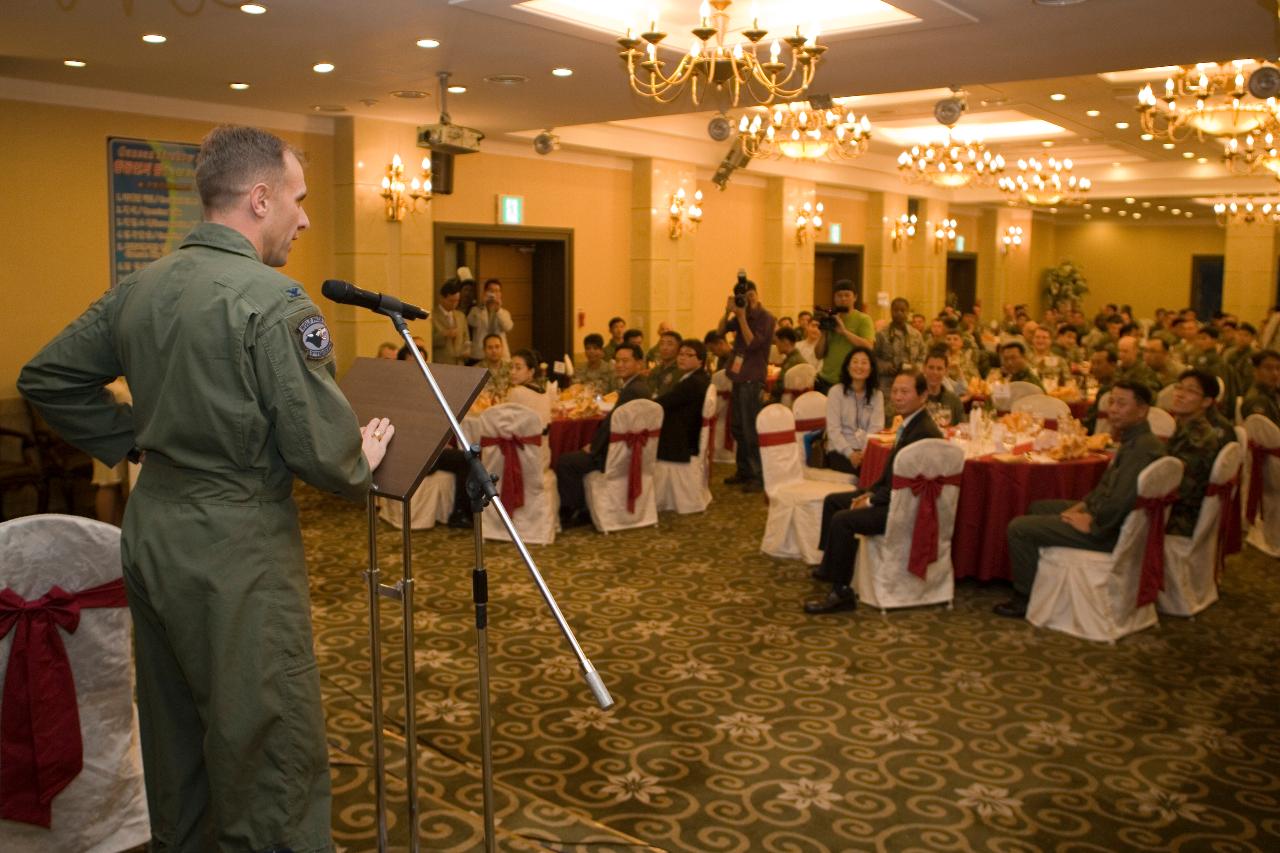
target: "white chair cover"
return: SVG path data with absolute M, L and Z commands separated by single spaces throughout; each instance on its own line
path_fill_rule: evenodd
M 817 372 L 815 367 L 807 363 L 803 363 L 794 366 L 787 371 L 784 378 L 784 392 L 782 396 L 783 405 L 792 406 L 796 397 L 813 390 Z
M 410 530 L 432 529 L 436 524 L 446 522 L 452 511 L 455 492 L 455 474 L 445 471 L 439 471 L 426 475 L 410 499 Z M 378 497 L 379 517 L 397 529 L 402 527 L 402 505 L 400 501 Z
M 522 386 L 517 386 L 508 390 L 505 403 L 521 405 L 534 411 L 539 418 L 541 425 L 540 429 L 544 429 L 550 424 L 552 407 L 552 397 L 547 393 L 541 393 Z
M 857 482 L 856 476 L 831 469 L 811 467 L 807 464 L 808 458 L 804 442 L 806 435 L 816 430 L 825 432 L 827 397 L 822 392 L 810 391 L 798 396 L 792 406 L 796 424 L 795 429 L 796 440 L 803 465 L 803 474 L 806 479 L 816 480 L 843 484 L 852 488 Z
M 1041 547 L 1037 573 L 1031 594 L 1026 618 L 1034 625 L 1060 631 L 1084 639 L 1110 642 L 1153 625 L 1158 621 L 1154 602 L 1140 607 L 1136 606 L 1148 525 L 1146 511 L 1134 508 L 1124 522 L 1112 552 L 1100 552 L 1062 547 Z M 1176 489 L 1183 474 L 1183 462 L 1172 457 L 1164 457 L 1148 465 L 1138 476 L 1138 492 L 1141 497 L 1164 496 Z
M 1032 395 L 1039 395 L 1044 393 L 1040 387 L 1031 382 L 1019 381 L 1009 382 L 1009 397 L 1011 406 L 1024 397 Z
M 761 440 L 760 448 L 765 492 L 769 502 L 769 510 L 760 549 L 765 553 L 776 557 L 801 560 L 813 566 L 821 562 L 821 553 L 818 548 L 823 502 L 827 494 L 851 490 L 848 484 L 806 479 L 798 445 L 794 440 L 779 439 L 775 445 L 766 436 L 794 437 L 795 419 L 792 410 L 779 404 L 772 404 L 764 408 L 757 417 L 756 424 Z
M 87 851 L 113 853 L 146 843 L 150 837 L 134 692 L 130 615 L 127 607 L 81 609 L 77 631 L 69 634 L 59 629 L 75 682 L 83 747 L 83 770 L 53 799 L 51 829 L 0 820 L 0 849 L 8 853 L 44 853 L 48 851 Z M 55 585 L 69 592 L 82 592 L 122 577 L 119 528 L 80 517 L 48 514 L 24 517 L 0 524 L 0 589 L 9 588 L 28 602 L 42 597 Z M 0 698 L 15 631 L 0 639 Z
M 1157 608 L 1160 612 L 1181 616 L 1193 616 L 1218 600 L 1216 576 L 1221 514 L 1227 506 L 1222 496 L 1206 495 L 1200 507 L 1195 527 L 1190 537 L 1166 534 L 1164 587 L 1158 595 Z M 1218 487 L 1237 477 L 1242 463 L 1242 451 L 1238 442 L 1230 442 L 1219 451 L 1211 471 L 1210 483 Z
M 854 575 L 854 588 L 860 600 L 881 610 L 952 602 L 954 589 L 951 543 L 960 488 L 956 485 L 944 485 L 936 502 L 938 529 L 937 559 L 928 565 L 924 579 L 909 571 L 909 558 L 916 532 L 916 522 L 921 499 L 909 488 L 899 488 L 892 491 L 885 533 L 881 535 L 860 537 Z M 905 448 L 894 458 L 894 476 L 935 478 L 961 475 L 964 464 L 964 449 L 940 439 L 923 439 Z
M 542 433 L 542 421 L 539 413 L 521 404 L 506 403 L 489 408 L 478 416 L 476 438 L 481 443 L 481 460 L 486 470 L 501 477 L 506 462 L 501 445 L 486 443 L 486 439 L 537 437 L 537 443 L 516 445 L 521 469 L 524 503 L 517 509 L 504 501 L 507 510 L 521 538 L 528 544 L 552 544 L 559 528 L 559 495 L 554 471 L 549 469 L 549 450 L 546 437 Z M 482 517 L 482 532 L 485 539 L 510 541 L 510 537 L 495 510 L 487 507 Z M 500 478 L 499 489 L 504 485 Z
M 1157 393 L 1155 402 L 1158 407 L 1167 411 L 1171 410 L 1175 389 L 1175 384 L 1170 384 L 1165 386 Z
M 1148 423 L 1154 435 L 1166 441 L 1172 436 L 1176 429 L 1176 422 L 1172 415 L 1163 408 L 1153 406 L 1149 408 Z
M 1262 492 L 1258 516 L 1247 534 L 1246 542 L 1271 557 L 1280 557 L 1280 456 L 1271 454 L 1280 452 L 1280 427 L 1261 414 L 1248 416 L 1244 425 L 1250 448 L 1263 448 L 1264 453 L 1260 467 L 1254 457 L 1255 450 L 1251 449 L 1245 454 L 1248 465 L 1249 487 L 1253 488 L 1252 479 L 1262 477 Z M 1242 503 L 1247 507 L 1249 491 L 1244 491 Z
M 732 437 L 729 431 L 730 422 L 728 413 L 732 388 L 732 383 L 728 378 L 724 370 L 718 370 L 711 376 L 711 387 L 716 390 L 718 399 L 714 417 L 715 421 L 712 438 L 713 442 L 713 463 L 736 463 L 736 451 L 732 444 Z
M 1105 433 L 1110 434 L 1109 415 L 1108 416 L 1109 408 L 1110 390 L 1099 396 L 1097 408 L 1097 416 L 1093 435 L 1101 434 Z
M 611 438 L 604 472 L 592 471 L 583 479 L 588 507 L 594 524 L 599 531 L 604 532 L 656 525 L 658 520 L 653 478 L 656 460 L 658 438 L 663 420 L 663 411 L 660 405 L 650 400 L 634 400 L 614 409 L 611 419 Z M 641 489 L 632 511 L 628 511 L 628 487 L 632 453 L 626 441 L 611 441 L 615 435 L 645 433 L 649 436 L 642 449 Z
M 1012 412 L 1024 412 L 1046 419 L 1053 419 L 1060 422 L 1070 416 L 1070 407 L 1062 400 L 1043 393 L 1027 394 L 1017 399 L 1012 405 Z
M 674 511 L 681 514 L 687 514 L 705 511 L 712 498 L 708 485 L 707 452 L 710 428 L 718 400 L 715 388 L 708 386 L 701 413 L 702 423 L 697 454 L 687 463 L 656 460 L 654 476 L 658 511 Z

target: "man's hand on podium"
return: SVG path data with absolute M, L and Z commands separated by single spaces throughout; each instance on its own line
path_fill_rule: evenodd
M 394 435 L 395 429 L 387 418 L 374 418 L 361 428 L 362 442 L 362 449 L 371 470 L 376 470 L 384 457 L 387 445 Z

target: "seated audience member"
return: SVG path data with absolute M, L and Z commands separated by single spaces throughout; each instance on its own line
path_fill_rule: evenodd
M 1152 391 L 1153 395 L 1158 393 L 1163 386 L 1158 376 L 1145 362 L 1141 355 L 1139 342 L 1137 338 L 1127 334 L 1119 339 L 1116 346 L 1117 360 L 1117 379 L 1126 381 L 1139 382 L 1148 386 Z
M 672 387 L 683 375 L 678 365 L 678 351 L 681 345 L 682 339 L 679 333 L 668 328 L 661 333 L 657 347 L 657 356 L 655 366 L 650 369 L 648 380 L 655 395 L 662 395 Z
M 504 397 L 510 382 L 510 362 L 503 357 L 505 346 L 502 336 L 495 334 L 490 334 L 483 340 L 483 351 L 484 357 L 478 366 L 486 368 L 489 372 L 489 377 L 485 390 L 496 398 Z
M 1090 375 L 1097 383 L 1096 394 L 1087 411 L 1082 423 L 1089 433 L 1095 432 L 1099 414 L 1099 405 L 1104 394 L 1108 392 L 1116 380 L 1117 356 L 1114 349 L 1109 347 L 1092 351 L 1090 358 Z
M 776 337 L 771 345 L 768 357 L 768 364 L 780 367 L 785 357 L 780 351 L 777 346 Z M 794 322 L 790 316 L 785 316 L 777 319 L 775 325 L 775 330 L 785 328 L 792 329 L 796 328 Z
M 856 474 L 860 468 L 868 436 L 884 428 L 885 421 L 884 395 L 879 386 L 876 361 L 871 349 L 856 345 L 847 355 L 840 371 L 840 381 L 829 389 L 826 410 L 826 463 L 829 468 L 846 473 Z
M 1187 363 L 1188 368 L 1204 371 L 1225 380 L 1227 369 L 1218 350 L 1220 333 L 1218 329 L 1211 325 L 1206 324 L 1200 328 L 1192 339 L 1192 358 Z
M 947 350 L 943 347 L 936 347 L 927 353 L 923 370 L 926 381 L 926 406 L 938 408 L 947 412 L 946 425 L 957 425 L 964 420 L 964 409 L 961 400 L 948 386 L 948 367 Z
M 397 352 L 395 356 L 397 360 L 413 360 L 408 345 L 404 344 Z M 425 358 L 427 357 L 426 344 L 424 339 L 414 334 L 413 339 L 415 345 Z
M 551 419 L 551 399 L 545 392 L 545 387 L 537 380 L 538 360 L 536 354 L 526 348 L 513 352 L 509 367 L 509 383 L 504 402 L 515 403 L 526 406 L 537 413 L 545 433 Z
M 1146 417 L 1153 400 L 1150 389 L 1144 384 L 1121 381 L 1112 386 L 1108 414 L 1112 432 L 1120 441 L 1120 446 L 1098 485 L 1080 501 L 1050 500 L 1032 502 L 1027 514 L 1010 522 L 1007 535 L 1014 590 L 1011 598 L 995 606 L 994 611 L 999 616 L 1020 618 L 1025 616 L 1029 598 L 1038 568 L 1039 552 L 1041 547 L 1060 546 L 1097 551 L 1111 551 L 1125 519 L 1136 503 L 1138 474 L 1151 463 L 1165 454 L 1165 446 L 1151 431 Z
M 711 330 L 704 337 L 704 343 L 708 356 L 707 370 L 710 374 L 728 367 L 732 357 L 732 346 L 725 337 L 716 330 Z
M 1223 354 L 1231 376 L 1230 391 L 1232 399 L 1245 393 L 1253 383 L 1253 358 L 1257 351 L 1255 345 L 1257 330 L 1253 325 L 1246 322 L 1238 325 L 1235 335 L 1235 343 L 1229 355 Z
M 393 360 L 397 360 L 397 355 L 398 347 L 395 343 L 387 342 L 383 342 L 379 347 L 377 354 L 377 359 Z
M 1255 355 L 1253 361 L 1254 365 L 1253 382 L 1243 400 L 1240 413 L 1242 420 L 1254 414 L 1261 414 L 1280 426 L 1280 352 L 1273 350 L 1263 350 Z
M 1083 348 L 1078 345 L 1079 332 L 1077 328 L 1069 323 L 1063 323 L 1058 326 L 1056 340 L 1052 348 L 1052 352 L 1068 361 L 1069 369 L 1074 372 L 1074 366 L 1083 364 L 1087 360 Z
M 578 450 L 561 455 L 555 464 L 561 507 L 562 524 L 566 527 L 589 523 L 590 517 L 587 511 L 583 479 L 590 471 L 603 471 L 606 463 L 610 435 L 611 411 L 598 427 L 587 450 Z M 615 409 L 635 399 L 651 399 L 652 391 L 640 372 L 643 365 L 643 350 L 637 345 L 623 343 L 615 350 L 614 366 L 620 385 Z
M 1001 345 L 999 352 L 1001 365 L 996 380 L 1010 383 L 1018 381 L 1032 383 L 1043 390 L 1043 386 L 1039 376 L 1027 364 L 1024 345 L 1019 341 L 1014 340 Z
M 898 431 L 897 441 L 880 477 L 871 488 L 828 495 L 825 500 L 819 546 L 824 551 L 822 565 L 812 573 L 815 579 L 832 583 L 832 589 L 824 598 L 808 601 L 803 605 L 806 613 L 821 614 L 855 609 L 856 601 L 851 585 L 858 546 L 857 534 L 876 535 L 885 532 L 892 489 L 893 464 L 899 451 L 916 441 L 927 438 L 941 438 L 942 434 L 924 409 L 926 382 L 923 373 L 904 371 L 897 375 L 890 389 L 893 407 L 903 419 Z M 840 391 L 833 387 L 832 396 L 840 395 Z
M 772 393 L 768 402 L 773 403 L 781 403 L 785 392 L 785 379 L 788 371 L 796 365 L 806 363 L 804 359 L 797 349 L 797 335 L 794 328 L 779 328 L 775 333 L 775 346 L 782 358 L 779 372 L 774 383 Z
M 804 317 L 808 312 L 802 312 L 802 318 L 797 330 L 804 336 L 796 341 L 796 350 L 806 362 L 817 369 L 821 366 L 821 361 L 816 352 L 817 343 L 821 338 L 822 332 L 816 321 L 809 317 Z
M 670 324 L 665 321 L 660 321 L 657 330 L 657 340 L 653 346 L 649 347 L 645 354 L 645 358 L 646 364 L 655 364 L 660 361 L 660 349 L 662 336 L 671 332 Z M 673 354 L 670 360 L 674 366 L 674 355 Z M 678 349 L 679 339 L 678 333 L 676 344 Z M 653 384 L 651 379 L 650 384 Z
M 1173 360 L 1166 341 L 1163 337 L 1152 336 L 1143 343 L 1143 360 L 1145 364 L 1153 373 L 1160 384 L 1160 388 L 1173 384 L 1183 372 L 1180 365 Z
M 928 334 L 925 338 L 926 353 L 933 348 L 946 346 L 947 325 L 948 321 L 945 315 L 941 315 L 930 321 L 928 329 Z
M 1190 370 L 1183 373 L 1175 385 L 1170 410 L 1176 421 L 1177 426 L 1167 445 L 1167 454 L 1184 462 L 1184 474 L 1179 489 L 1177 502 L 1173 505 L 1166 527 L 1166 533 L 1183 536 L 1192 536 L 1217 454 L 1228 443 L 1236 438 L 1233 428 L 1224 432 L 1212 424 L 1206 415 L 1215 408 L 1218 386 L 1214 376 L 1198 371 Z
M 698 454 L 702 419 L 702 408 L 711 377 L 704 371 L 705 347 L 697 339 L 687 339 L 680 342 L 676 359 L 679 375 L 667 391 L 656 396 L 656 401 L 665 411 L 657 453 L 657 459 L 678 463 L 687 463 Z
M 643 343 L 644 333 L 638 329 L 628 329 L 624 332 L 623 339 L 623 343 L 640 347 L 642 355 L 641 360 L 642 365 L 647 365 L 643 357 L 644 348 Z
M 1070 366 L 1067 360 L 1053 352 L 1051 332 L 1047 327 L 1037 327 L 1031 334 L 1031 351 L 1027 359 L 1030 366 L 1042 380 L 1052 378 L 1059 382 L 1065 382 L 1070 376 Z
M 606 361 L 612 361 L 615 351 L 623 342 L 623 338 L 626 327 L 626 321 L 621 317 L 615 317 L 611 318 L 608 324 L 608 329 L 610 334 L 610 338 L 603 348 L 603 356 Z
M 596 333 L 592 333 L 585 336 L 583 340 L 584 353 L 587 359 L 586 364 L 575 373 L 574 381 L 590 388 L 596 395 L 603 395 L 616 389 L 617 385 L 616 373 L 611 362 L 604 357 L 604 342 L 602 336 Z
M 973 349 L 966 346 L 966 339 L 958 329 L 949 328 L 946 337 L 948 361 L 948 377 L 959 392 L 962 397 L 968 396 L 967 391 L 969 381 L 982 375 L 977 364 L 976 355 Z

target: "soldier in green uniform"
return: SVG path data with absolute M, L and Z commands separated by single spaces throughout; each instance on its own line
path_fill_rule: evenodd
M 1124 336 L 1118 341 L 1116 349 L 1118 370 L 1117 379 L 1143 383 L 1148 386 L 1154 395 L 1158 393 L 1163 386 L 1158 376 L 1147 365 L 1141 356 L 1138 339 L 1132 336 Z
M 1241 411 L 1242 419 L 1254 414 L 1262 414 L 1280 426 L 1280 353 L 1275 350 L 1263 350 L 1254 357 L 1254 382 L 1244 399 Z
M 205 137 L 195 169 L 205 217 L 176 251 L 120 282 L 39 352 L 21 371 L 19 390 L 66 439 L 108 464 L 144 453 L 140 477 L 124 515 L 122 559 L 136 646 L 137 693 L 153 850 L 331 851 L 329 771 L 319 681 L 312 646 L 307 575 L 292 488 L 295 475 L 322 490 L 363 502 L 393 429 L 383 418 L 361 429 L 334 380 L 332 346 L 324 319 L 302 287 L 269 267 L 284 266 L 292 241 L 310 224 L 300 205 L 307 191 L 299 159 L 282 140 L 260 129 L 223 126 Z M 133 394 L 133 407 L 115 404 L 103 386 L 123 373 Z
M 1218 452 L 1227 444 L 1235 439 L 1234 429 L 1225 433 L 1210 422 L 1206 416 L 1215 407 L 1218 390 L 1214 376 L 1198 371 L 1185 371 L 1175 385 L 1170 411 L 1176 419 L 1177 426 L 1167 445 L 1168 455 L 1178 458 L 1185 464 L 1177 502 L 1172 507 L 1165 531 L 1172 535 L 1191 536 L 1194 531 L 1200 508 Z
M 676 360 L 682 339 L 679 333 L 665 327 L 660 334 L 656 348 L 656 365 L 649 370 L 648 381 L 656 396 L 660 396 L 673 388 L 683 375 L 678 366 Z
M 1116 379 L 1117 357 L 1114 348 L 1102 348 L 1092 352 L 1090 356 L 1090 377 L 1097 383 L 1095 395 L 1082 422 L 1086 430 L 1092 435 L 1096 432 L 1100 403 L 1104 395 L 1108 393 Z
M 612 362 L 616 350 L 623 342 L 623 335 L 626 329 L 626 321 L 621 317 L 612 317 L 607 325 L 610 333 L 610 338 L 603 348 L 603 356 L 605 361 Z
M 1043 387 L 1040 377 L 1027 363 L 1025 346 L 1019 341 L 1009 341 L 1000 347 L 1000 358 L 1001 362 L 1000 375 L 1001 380 L 1010 383 L 1020 381 L 1035 385 L 1043 391 Z
M 574 382 L 586 386 L 597 395 L 606 394 L 617 389 L 617 379 L 612 362 L 604 357 L 604 342 L 602 336 L 597 333 L 590 333 L 582 339 L 587 363 L 575 373 Z
M 1152 336 L 1143 343 L 1143 360 L 1145 364 L 1154 374 L 1160 385 L 1160 389 L 1173 384 L 1184 369 L 1173 360 L 1167 342 L 1163 338 Z
M 1111 388 L 1109 419 L 1113 433 L 1120 438 L 1120 447 L 1098 485 L 1082 501 L 1056 500 L 1038 501 L 1031 504 L 1027 514 L 1011 521 L 1007 533 L 1014 592 L 1010 599 L 995 606 L 996 615 L 1023 618 L 1037 571 L 1040 547 L 1059 546 L 1109 552 L 1114 546 L 1125 519 L 1136 503 L 1138 474 L 1150 463 L 1165 455 L 1165 445 L 1150 431 L 1147 416 L 1152 400 L 1150 389 L 1141 384 L 1121 381 Z
M 804 358 L 796 348 L 799 336 L 794 328 L 779 328 L 775 334 L 775 345 L 782 358 L 779 372 L 773 384 L 772 391 L 767 402 L 772 403 L 781 403 L 785 392 L 785 379 L 788 371 L 793 367 L 806 363 Z

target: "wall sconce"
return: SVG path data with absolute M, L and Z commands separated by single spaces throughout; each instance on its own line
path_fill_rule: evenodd
M 696 190 L 690 202 L 687 197 L 684 188 L 682 187 L 672 194 L 669 206 L 669 235 L 672 240 L 678 239 L 686 233 L 694 233 L 702 218 L 703 212 L 701 206 L 703 195 L 701 190 Z
M 825 206 L 820 202 L 812 203 L 805 201 L 795 219 L 796 231 L 796 244 L 801 245 L 811 238 L 815 238 L 825 225 L 822 216 Z
M 1002 254 L 1007 255 L 1011 251 L 1016 249 L 1022 245 L 1024 232 L 1022 226 L 1010 226 L 1006 228 L 1001 240 L 1002 245 L 1001 248 Z
M 398 153 L 387 167 L 387 174 L 382 180 L 380 194 L 386 203 L 385 215 L 388 222 L 399 222 L 403 220 L 406 213 L 416 213 L 418 209 L 418 202 L 429 202 L 432 195 L 430 157 L 423 157 L 421 177 L 413 179 L 406 189 L 404 178 L 404 165 Z
M 933 233 L 935 241 L 934 247 L 936 253 L 941 253 L 947 250 L 951 244 L 955 241 L 957 234 L 956 230 L 957 222 L 955 218 L 944 218 L 938 225 L 933 227 Z
M 892 222 L 890 233 L 893 251 L 898 252 L 905 242 L 914 238 L 916 234 L 917 215 L 904 213 Z

